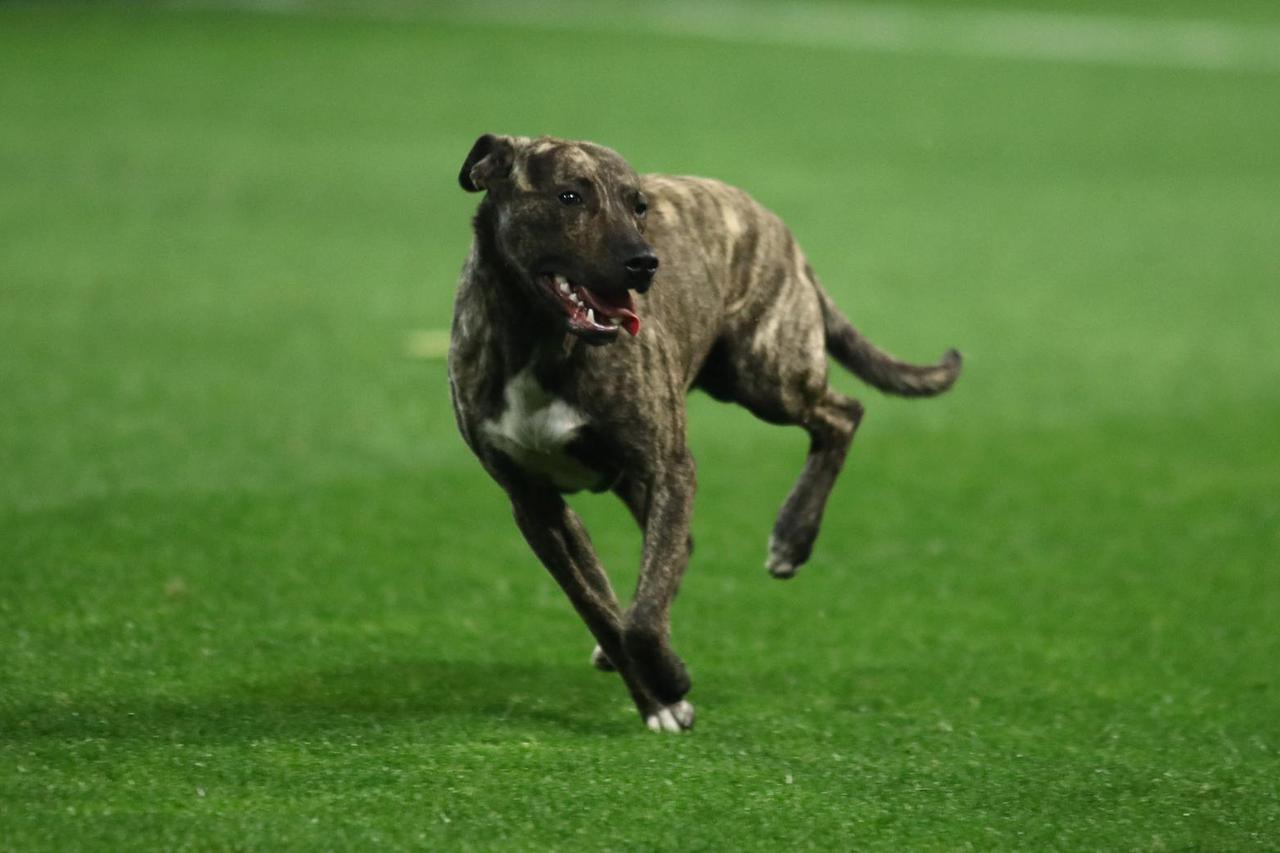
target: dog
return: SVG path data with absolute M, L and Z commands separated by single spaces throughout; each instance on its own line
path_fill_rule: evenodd
M 719 400 L 736 402 L 767 422 L 802 426 L 811 437 L 808 457 L 773 526 L 765 568 L 776 578 L 790 578 L 810 556 L 827 500 L 865 410 L 860 403 L 829 388 L 827 354 L 870 385 L 895 396 L 931 396 L 947 390 L 960 374 L 961 356 L 951 349 L 935 365 L 917 366 L 892 358 L 858 333 L 823 290 L 795 240 L 781 220 L 739 189 L 710 179 L 637 174 L 617 152 L 589 142 L 486 134 L 478 138 L 462 164 L 458 180 L 464 190 L 484 193 L 473 219 L 474 238 L 456 296 L 448 365 L 453 407 L 462 438 L 510 499 L 517 527 L 561 587 L 597 641 L 592 663 L 620 675 L 645 725 L 653 731 L 684 732 L 695 723 L 687 668 L 670 643 L 669 612 L 693 548 L 690 526 L 696 471 L 686 440 L 686 394 L 695 387 Z M 642 564 L 633 603 L 621 607 L 580 520 L 562 496 L 579 490 L 612 491 L 623 501 L 643 532 Z

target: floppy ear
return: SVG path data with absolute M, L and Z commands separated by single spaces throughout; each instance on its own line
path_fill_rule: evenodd
M 485 134 L 477 139 L 466 158 L 459 173 L 459 182 L 462 188 L 470 193 L 489 189 L 492 184 L 506 177 L 509 173 L 512 165 L 514 148 L 511 138 L 492 134 Z

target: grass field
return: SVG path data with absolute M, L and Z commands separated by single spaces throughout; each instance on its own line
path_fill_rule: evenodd
M 1004 58 L 952 52 L 781 45 L 607 27 L 609 8 L 581 24 L 505 25 L 432 7 L 219 8 L 0 4 L 0 850 L 265 849 L 1280 849 L 1280 70 Z M 675 641 L 691 667 L 700 725 L 687 737 L 645 732 L 615 680 L 588 668 L 589 636 L 515 531 L 504 499 L 455 436 L 442 361 L 420 342 L 446 326 L 474 199 L 456 189 L 457 165 L 482 131 L 581 136 L 616 146 L 640 169 L 711 175 L 743 186 L 789 221 L 836 300 L 876 342 L 918 361 L 959 346 L 967 371 L 950 396 L 920 403 L 885 398 L 838 376 L 869 408 L 813 562 L 790 584 L 770 580 L 762 569 L 767 528 L 802 461 L 806 439 L 695 395 L 689 404 L 701 486 L 694 524 L 699 546 L 675 613 Z M 1280 9 L 1269 3 L 1150 5 L 1034 1 L 1039 12 L 1124 13 L 1129 28 L 1194 19 L 1275 35 Z M 609 497 L 575 498 L 619 587 L 634 581 L 639 536 Z

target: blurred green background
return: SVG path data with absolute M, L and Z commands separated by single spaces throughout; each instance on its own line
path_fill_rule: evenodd
M 1238 849 L 1279 845 L 1280 473 L 1280 5 L 1029 0 L 1019 3 L 366 4 L 338 3 L 0 4 L 0 846 L 9 849 L 549 848 Z M 589 637 L 514 530 L 505 501 L 455 435 L 440 349 L 475 201 L 456 187 L 457 166 L 484 131 L 587 138 L 615 147 L 640 170 L 714 176 L 745 188 L 790 223 L 828 290 L 873 341 L 916 361 L 958 346 L 967 370 L 952 394 L 931 402 L 894 401 L 835 376 L 869 408 L 812 563 L 789 585 L 770 580 L 761 569 L 769 523 L 804 459 L 805 438 L 695 395 L 689 403 L 699 474 L 695 557 L 675 613 L 675 642 L 690 663 L 700 726 L 690 737 L 656 738 L 643 730 L 615 679 L 588 669 Z M 610 497 L 575 498 L 620 589 L 634 576 L 639 536 Z

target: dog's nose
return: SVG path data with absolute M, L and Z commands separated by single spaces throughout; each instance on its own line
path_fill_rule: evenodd
M 627 260 L 625 266 L 629 278 L 633 281 L 635 289 L 641 292 L 646 291 L 659 265 L 659 258 L 651 251 L 646 251 Z

